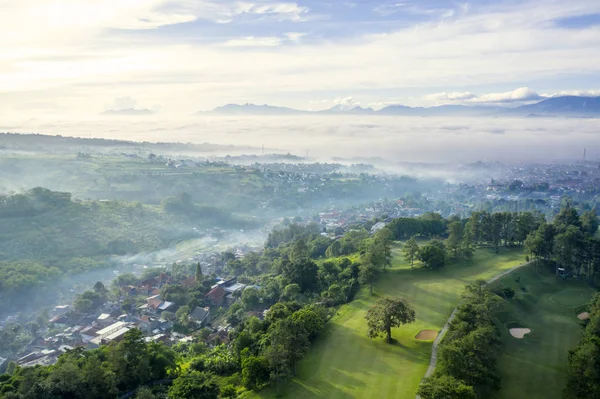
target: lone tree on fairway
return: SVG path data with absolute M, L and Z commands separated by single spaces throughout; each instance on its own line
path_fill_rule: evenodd
M 415 321 L 415 312 L 404 299 L 400 299 L 388 297 L 384 297 L 379 299 L 373 307 L 369 309 L 366 315 L 368 330 L 368 337 L 373 338 L 378 337 L 385 333 L 387 342 L 392 342 L 391 331 L 391 327 L 398 327 L 402 325 L 411 323 Z
M 414 237 L 411 237 L 405 244 L 403 249 L 404 257 L 405 260 L 411 263 L 411 269 L 414 265 L 414 260 L 417 256 L 419 251 L 419 246 L 417 242 Z

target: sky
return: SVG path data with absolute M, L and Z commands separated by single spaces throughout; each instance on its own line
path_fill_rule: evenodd
M 432 0 L 304 0 L 293 1 L 249 0 L 0 0 L 0 117 L 34 118 L 43 115 L 96 115 L 110 109 L 149 109 L 164 115 L 188 115 L 229 103 L 262 103 L 306 109 L 324 109 L 338 104 L 379 108 L 391 104 L 427 106 L 443 104 L 515 105 L 564 94 L 600 95 L 600 0 L 483 0 L 463 2 Z

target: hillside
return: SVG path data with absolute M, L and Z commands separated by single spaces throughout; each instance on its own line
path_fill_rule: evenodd
M 247 222 L 216 208 L 193 204 L 182 208 L 177 198 L 165 202 L 164 207 L 114 201 L 73 201 L 69 193 L 60 193 L 41 188 L 36 188 L 21 194 L 0 197 L 0 295 L 6 306 L 3 311 L 25 304 L 20 298 L 64 275 L 72 275 L 110 266 L 110 257 L 156 251 L 170 247 L 180 241 L 199 237 L 199 232 L 195 228 L 218 226 L 247 227 Z

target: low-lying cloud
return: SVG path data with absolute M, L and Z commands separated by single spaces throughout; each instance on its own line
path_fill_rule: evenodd
M 258 147 L 264 146 L 278 152 L 290 153 L 325 161 L 338 157 L 347 159 L 354 158 L 380 157 L 391 162 L 443 162 L 462 163 L 480 160 L 536 162 L 579 159 L 583 148 L 588 148 L 588 159 L 600 158 L 600 152 L 594 155 L 593 148 L 600 148 L 600 138 L 597 133 L 598 119 L 526 118 L 443 118 L 364 116 L 322 116 L 273 117 L 228 117 L 200 116 L 186 120 L 153 118 L 118 118 L 106 117 L 82 120 L 56 121 L 36 119 L 18 123 L 3 121 L 0 131 L 33 132 L 71 136 L 99 137 L 139 141 L 172 141 Z

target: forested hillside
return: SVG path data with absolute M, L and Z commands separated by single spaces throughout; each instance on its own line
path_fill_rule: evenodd
M 219 208 L 196 204 L 189 196 L 167 199 L 160 205 L 146 205 L 116 201 L 75 201 L 69 193 L 54 192 L 43 188 L 35 188 L 22 194 L 0 196 L 0 295 L 7 309 L 24 302 L 20 298 L 25 298 L 38 289 L 58 280 L 61 275 L 72 275 L 108 266 L 111 256 L 150 252 L 166 248 L 181 240 L 198 237 L 198 232 L 192 229 L 215 226 L 237 228 L 255 227 L 256 222 L 232 215 L 228 212 Z

